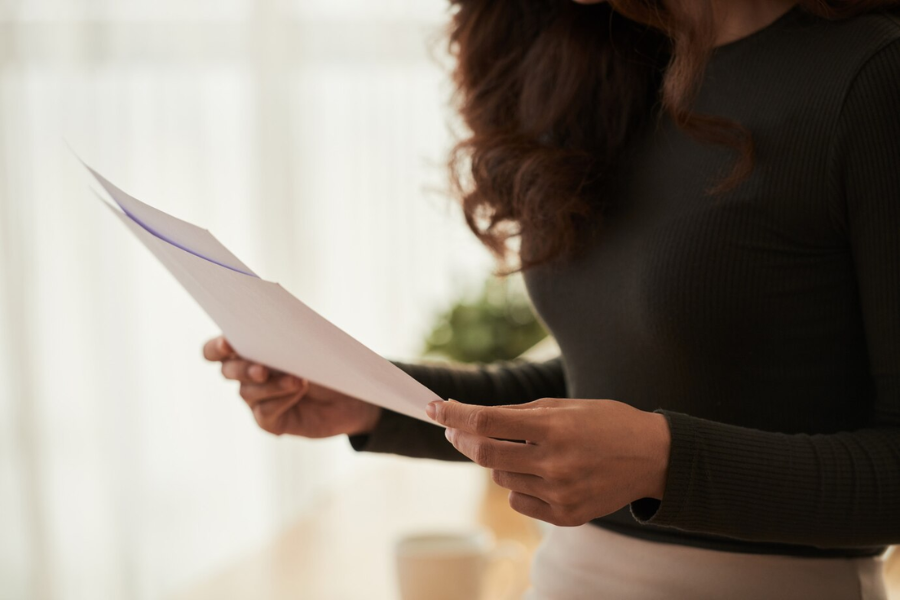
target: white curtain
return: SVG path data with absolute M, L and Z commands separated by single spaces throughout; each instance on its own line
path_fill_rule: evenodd
M 65 142 L 125 190 L 175 215 L 207 227 L 262 276 L 278 282 L 384 356 L 413 358 L 435 314 L 455 297 L 476 288 L 491 268 L 490 259 L 471 237 L 446 190 L 443 163 L 451 141 L 447 130 L 449 90 L 440 35 L 448 7 L 440 0 L 9 0 L 0 2 L 0 599 L 145 599 L 162 597 L 267 540 L 332 486 L 353 476 L 354 456 L 344 439 L 317 441 L 271 437 L 257 429 L 231 384 L 200 356 L 201 343 L 219 332 L 189 297 L 88 191 L 88 180 Z

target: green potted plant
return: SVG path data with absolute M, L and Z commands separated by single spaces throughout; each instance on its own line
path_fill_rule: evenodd
M 439 316 L 432 330 L 425 340 L 424 356 L 428 358 L 441 358 L 464 363 L 486 363 L 518 357 L 546 337 L 547 333 L 533 312 L 520 275 L 501 278 L 495 277 L 487 280 L 478 296 L 473 299 L 461 298 Z

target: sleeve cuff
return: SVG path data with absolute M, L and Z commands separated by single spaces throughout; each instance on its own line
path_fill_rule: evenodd
M 375 427 L 371 432 L 363 434 L 348 435 L 348 439 L 351 446 L 355 451 L 368 452 L 395 453 L 398 440 L 403 439 L 403 430 L 408 427 L 409 417 L 387 409 L 382 409 L 381 415 Z
M 630 508 L 632 515 L 639 523 L 663 526 L 678 526 L 679 518 L 688 501 L 695 476 L 698 441 L 692 418 L 687 415 L 658 409 L 656 412 L 664 415 L 667 420 L 671 434 L 670 454 L 663 500 L 644 498 L 631 503 Z

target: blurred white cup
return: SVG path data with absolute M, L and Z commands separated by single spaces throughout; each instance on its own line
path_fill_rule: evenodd
M 402 600 L 518 600 L 523 592 L 521 572 L 527 567 L 527 551 L 523 544 L 513 541 L 496 542 L 492 533 L 484 528 L 463 531 L 420 533 L 404 536 L 394 545 L 398 581 Z

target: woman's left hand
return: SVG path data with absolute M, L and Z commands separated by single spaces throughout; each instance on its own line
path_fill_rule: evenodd
M 427 412 L 432 419 L 447 427 L 446 436 L 456 449 L 476 463 L 492 470 L 493 481 L 510 490 L 509 503 L 513 509 L 525 515 L 560 526 L 577 526 L 615 511 L 640 498 L 663 498 L 671 435 L 664 415 L 639 410 L 618 401 L 545 398 L 524 404 L 497 406 L 470 405 L 452 401 L 434 401 L 428 405 Z

